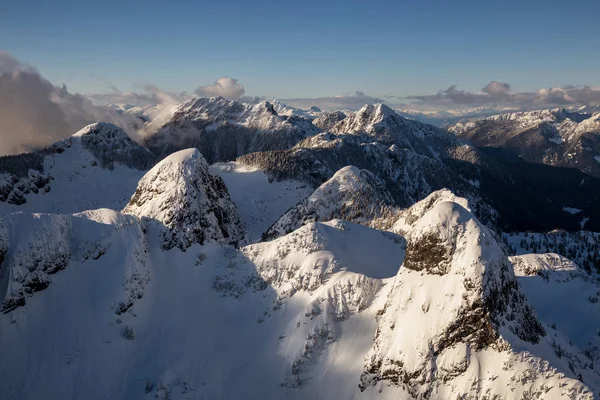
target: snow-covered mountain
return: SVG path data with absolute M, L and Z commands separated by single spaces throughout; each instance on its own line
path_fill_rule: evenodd
M 383 228 L 386 222 L 393 219 L 396 211 L 394 207 L 390 206 L 393 202 L 384 182 L 371 172 L 351 166 L 347 166 L 335 173 L 333 177 L 319 187 L 314 193 L 281 216 L 263 235 L 263 240 L 268 240 L 285 235 L 310 222 L 340 219 Z
M 452 132 L 459 136 L 467 139 L 479 146 L 490 146 L 506 148 L 530 162 L 541 163 L 549 165 L 576 168 L 595 177 L 600 177 L 600 113 L 593 114 L 573 111 L 564 109 L 531 111 L 502 114 L 464 123 L 459 123 L 447 128 Z
M 477 150 L 466 142 L 456 138 L 435 127 L 404 119 L 382 104 L 366 106 L 356 113 L 343 118 L 326 132 L 316 134 L 307 138 L 288 150 L 255 153 L 240 157 L 239 162 L 260 167 L 278 179 L 296 178 L 311 183 L 315 188 L 332 177 L 340 169 L 348 165 L 354 165 L 359 168 L 374 171 L 385 181 L 392 195 L 401 206 L 408 206 L 439 187 L 454 187 L 457 191 L 466 193 L 473 192 L 477 182 L 459 176 L 445 161 L 460 160 L 473 165 L 473 170 L 464 172 L 477 173 L 476 169 L 480 162 Z M 402 183 L 402 190 L 395 185 Z
M 163 248 L 168 249 L 176 246 L 184 251 L 193 243 L 203 244 L 208 241 L 215 241 L 219 243 L 236 245 L 244 240 L 244 229 L 238 217 L 236 208 L 231 200 L 227 189 L 222 179 L 210 173 L 207 162 L 197 149 L 187 149 L 171 154 L 156 165 L 139 181 L 137 188 L 123 212 L 137 217 L 154 221 L 167 228 L 163 233 Z
M 147 169 L 153 165 L 155 158 L 152 153 L 135 142 L 121 129 L 109 123 L 96 123 L 88 126 L 71 136 L 35 153 L 12 156 L 0 157 L 0 216 L 16 211 L 70 213 L 102 207 L 120 209 L 126 204 L 138 181 Z
M 332 129 L 336 124 L 346 118 L 346 114 L 341 111 L 334 111 L 330 112 L 323 112 L 318 115 L 313 121 L 313 125 L 317 126 L 319 128 L 324 131 L 328 131 Z
M 4 313 L 0 315 L 0 373 L 6 398 L 124 397 L 134 399 L 240 398 L 433 398 L 516 398 L 531 395 L 549 399 L 560 398 L 592 399 L 600 384 L 595 367 L 573 337 L 561 331 L 562 319 L 553 327 L 537 316 L 515 276 L 510 262 L 495 235 L 460 204 L 467 204 L 448 191 L 435 196 L 432 206 L 421 205 L 411 210 L 406 237 L 339 220 L 312 222 L 274 240 L 237 249 L 217 241 L 193 242 L 184 250 L 176 246 L 166 249 L 159 222 L 147 225 L 138 217 L 104 209 L 69 215 L 17 213 L 0 219 L 0 285 Z M 178 167 L 201 163 L 195 151 L 184 151 L 169 158 Z
M 122 133 L 121 138 L 131 143 L 112 147 L 127 149 L 121 153 L 114 151 L 104 154 L 99 145 L 94 158 L 105 157 L 106 161 L 90 159 L 73 162 L 73 158 L 86 158 L 90 151 L 80 151 L 82 145 L 60 157 L 47 150 L 33 154 L 0 159 L 11 175 L 4 175 L 0 189 L 0 211 L 76 212 L 91 208 L 106 207 L 121 210 L 140 177 L 154 162 L 175 151 L 189 146 L 198 148 L 209 162 L 220 159 L 231 160 L 244 153 L 238 163 L 245 168 L 261 171 L 276 180 L 302 182 L 309 185 L 308 192 L 315 190 L 343 167 L 351 165 L 370 171 L 383 180 L 392 197 L 393 206 L 405 208 L 424 198 L 433 191 L 448 188 L 471 201 L 474 213 L 483 220 L 510 230 L 576 229 L 585 218 L 587 229 L 596 229 L 600 224 L 600 209 L 595 205 L 600 197 L 600 180 L 594 180 L 574 171 L 557 168 L 537 169 L 538 165 L 491 152 L 490 148 L 477 148 L 470 143 L 433 126 L 403 118 L 384 105 L 367 105 L 355 113 L 321 113 L 313 120 L 296 116 L 280 116 L 268 102 L 251 105 L 214 98 L 194 100 L 164 110 L 160 116 L 153 116 L 145 126 L 146 142 L 157 155 L 139 146 Z M 64 190 L 55 193 L 47 187 L 75 189 L 76 181 L 95 188 L 85 191 L 73 202 L 64 202 Z M 250 217 L 256 222 L 265 221 L 259 233 L 249 231 L 254 242 L 282 213 L 264 219 L 265 213 Z M 109 168 L 114 165 L 117 169 L 134 167 L 130 179 L 121 171 L 118 188 Z M 107 166 L 93 174 L 86 173 L 87 164 Z M 136 163 L 128 159 L 118 159 L 125 154 L 137 155 L 144 162 Z M 563 211 L 566 206 L 581 210 L 580 214 L 570 214 Z M 56 159 L 54 172 L 48 176 L 50 159 Z M 123 107 L 123 112 L 138 112 L 136 107 Z M 295 201 L 302 200 L 307 194 L 301 194 Z M 54 145 L 59 152 L 65 145 Z M 288 209 L 294 203 L 284 203 Z M 521 188 L 530 188 L 524 194 Z
M 446 127 L 461 122 L 465 122 L 503 113 L 523 111 L 522 109 L 513 107 L 482 106 L 443 110 L 424 110 L 412 108 L 395 108 L 394 110 L 400 115 L 406 118 L 415 120 L 440 127 Z
M 146 145 L 156 154 L 164 156 L 178 150 L 194 147 L 200 150 L 209 163 L 234 160 L 238 157 L 251 152 L 289 148 L 304 138 L 318 131 L 308 118 L 297 116 L 280 116 L 271 103 L 264 101 L 254 105 L 231 101 L 218 97 L 208 99 L 204 98 L 191 100 L 180 105 L 174 110 L 171 118 L 146 137 Z
M 373 394 L 388 391 L 390 386 L 400 386 L 414 398 L 515 398 L 530 396 L 542 398 L 560 398 L 564 396 L 593 397 L 592 391 L 600 382 L 600 375 L 589 364 L 589 360 L 563 336 L 548 337 L 547 328 L 538 319 L 518 284 L 508 258 L 492 233 L 462 206 L 454 202 L 442 201 L 429 210 L 416 221 L 409 235 L 405 260 L 397 275 L 380 317 L 373 347 L 366 356 L 360 388 Z M 573 356 L 567 361 L 553 351 L 557 345 Z M 577 381 L 578 377 L 592 386 L 587 387 Z

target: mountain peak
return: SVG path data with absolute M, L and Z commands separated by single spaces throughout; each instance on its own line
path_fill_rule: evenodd
M 230 198 L 226 187 L 221 178 L 211 174 L 208 169 L 208 163 L 197 149 L 186 149 L 174 153 L 162 160 L 141 179 L 136 190 L 124 212 L 159 222 L 167 228 L 162 233 L 164 249 L 170 249 L 176 246 L 183 250 L 187 249 L 193 242 L 202 244 L 206 241 L 214 241 L 219 243 L 236 245 L 243 240 L 244 232 L 235 207 Z
M 128 136 L 121 128 L 111 123 L 99 121 L 88 125 L 84 127 L 72 135 L 72 137 L 92 136 L 107 137 L 117 137 Z
M 264 233 L 263 238 L 270 240 L 282 236 L 311 222 L 336 218 L 359 223 L 370 226 L 376 225 L 374 221 L 392 216 L 395 210 L 387 205 L 392 203 L 391 196 L 382 180 L 374 174 L 367 170 L 362 170 L 354 166 L 345 166 L 335 173 L 332 178 L 325 182 L 306 199 L 288 211 Z
M 155 159 L 154 155 L 147 149 L 137 143 L 121 128 L 111 123 L 103 122 L 96 122 L 83 128 L 68 138 L 51 145 L 49 149 L 56 152 L 61 152 L 72 145 L 75 142 L 79 141 L 83 147 L 89 151 L 99 160 L 103 167 L 112 168 L 115 162 L 140 170 L 144 170 L 150 167 L 154 163 Z
M 359 118 L 368 120 L 372 123 L 379 122 L 387 117 L 400 117 L 397 113 L 389 107 L 382 103 L 378 103 L 374 104 L 365 104 L 356 114 Z
M 277 116 L 278 114 L 274 107 L 274 105 L 268 101 L 265 100 L 260 102 L 253 107 L 253 111 L 264 112 L 266 112 L 272 115 Z
M 361 378 L 361 389 L 365 389 L 382 380 L 401 386 L 415 398 L 430 398 L 432 392 L 446 385 L 451 386 L 459 379 L 479 379 L 476 368 L 493 352 L 507 356 L 511 343 L 522 345 L 537 345 L 547 334 L 527 302 L 518 285 L 511 265 L 493 233 L 476 219 L 471 212 L 455 202 L 443 201 L 435 205 L 416 222 L 408 240 L 405 260 L 397 275 L 381 317 L 373 348 L 366 357 L 364 373 Z M 505 391 L 505 387 L 490 387 L 489 391 Z M 538 367 L 533 363 L 523 367 L 534 370 Z

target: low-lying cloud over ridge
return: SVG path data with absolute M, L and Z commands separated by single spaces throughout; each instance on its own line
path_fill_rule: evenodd
M 126 128 L 133 124 L 133 117 L 121 115 L 104 107 L 95 106 L 87 97 L 77 94 L 71 94 L 65 86 L 58 87 L 43 78 L 35 68 L 23 64 L 6 52 L 0 52 L 0 155 L 14 154 L 38 149 L 60 139 L 67 137 L 86 125 L 98 121 L 112 122 Z

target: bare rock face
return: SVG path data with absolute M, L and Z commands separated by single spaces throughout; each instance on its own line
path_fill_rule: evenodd
M 162 233 L 163 249 L 179 248 L 184 251 L 193 243 L 203 244 L 207 241 L 213 241 L 224 244 L 238 245 L 244 238 L 244 230 L 238 216 L 237 211 L 221 178 L 210 173 L 205 159 L 196 148 L 177 152 L 164 159 L 148 172 L 140 181 L 137 189 L 123 212 L 157 221 L 166 228 Z
M 507 387 L 515 393 L 541 387 L 540 393 L 545 393 L 543 388 L 551 386 L 550 381 L 565 378 L 554 370 L 540 369 L 539 364 L 530 354 L 525 358 L 519 351 L 526 348 L 550 347 L 544 326 L 538 320 L 520 289 L 508 258 L 490 230 L 484 226 L 465 208 L 454 202 L 442 201 L 427 210 L 413 225 L 409 235 L 405 261 L 397 275 L 385 306 L 381 313 L 373 347 L 367 355 L 359 386 L 363 391 L 382 383 L 402 388 L 415 398 L 446 398 L 450 396 L 464 398 L 505 398 Z M 496 382 L 497 377 L 490 381 L 478 368 L 492 358 L 505 363 L 519 363 L 532 377 L 530 382 L 518 382 L 516 369 L 509 369 L 503 383 Z

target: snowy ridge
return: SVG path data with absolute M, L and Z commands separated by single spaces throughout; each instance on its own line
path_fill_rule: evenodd
M 237 162 L 263 170 L 276 180 L 295 179 L 309 183 L 316 189 L 342 168 L 351 165 L 370 171 L 377 171 L 378 177 L 384 180 L 396 206 L 408 207 L 425 197 L 434 190 L 449 187 L 458 192 L 469 195 L 481 202 L 480 194 L 476 193 L 471 182 L 460 176 L 440 159 L 413 151 L 395 144 L 387 145 L 363 135 L 322 133 L 307 138 L 293 148 L 285 151 L 253 153 L 239 158 Z M 426 154 L 431 154 L 432 147 L 425 142 L 419 140 Z M 447 147 L 442 147 L 436 154 L 449 153 Z
M 346 118 L 346 114 L 341 111 L 333 111 L 331 112 L 323 112 L 313 120 L 313 124 L 319 128 L 324 131 L 328 131 L 341 121 Z
M 551 345 L 544 328 L 532 311 L 518 285 L 510 264 L 502 249 L 495 241 L 490 231 L 479 223 L 464 207 L 452 202 L 439 202 L 416 222 L 410 236 L 404 263 L 397 275 L 380 319 L 373 348 L 366 357 L 360 388 L 373 394 L 379 384 L 379 391 L 388 391 L 380 384 L 400 386 L 415 398 L 446 398 L 459 395 L 468 398 L 518 398 L 527 394 L 543 398 L 593 398 L 591 390 L 575 379 L 574 372 L 570 372 L 564 361 L 551 357 L 552 366 L 535 355 L 541 346 L 550 354 Z M 579 362 L 573 370 L 585 375 L 584 381 L 598 386 L 598 374 Z M 502 364 L 506 367 L 500 370 L 496 367 Z M 492 373 L 490 365 L 497 365 Z M 530 353 L 520 351 L 526 348 Z M 560 338 L 562 344 L 569 345 Z
M 204 98 L 192 100 L 179 105 L 169 120 L 146 137 L 146 144 L 154 153 L 164 156 L 179 150 L 193 147 L 198 148 L 209 162 L 230 161 L 249 152 L 289 148 L 305 137 L 319 131 L 308 118 L 296 116 L 279 116 L 272 104 L 266 101 L 253 105 L 236 102 L 217 97 L 208 99 Z
M 475 211 L 486 223 L 493 222 L 494 214 L 484 202 L 480 187 L 493 187 L 498 183 L 509 185 L 514 181 L 503 168 L 484 156 L 481 152 L 469 143 L 433 126 L 405 119 L 384 105 L 365 105 L 361 110 L 344 118 L 326 132 L 309 136 L 288 150 L 252 153 L 239 158 L 238 162 L 261 169 L 277 180 L 296 179 L 309 183 L 316 189 L 342 168 L 349 164 L 375 173 L 384 181 L 393 199 L 394 206 L 407 208 L 436 190 L 448 188 L 476 204 Z M 489 186 L 482 183 L 485 178 Z
M 172 154 L 164 159 L 149 171 L 140 181 L 137 188 L 128 205 L 124 208 L 123 212 L 158 222 L 168 229 L 162 231 L 163 242 L 162 246 L 165 250 L 177 247 L 185 251 L 193 242 L 202 244 L 206 241 L 215 241 L 220 243 L 236 245 L 244 239 L 244 230 L 226 187 L 221 178 L 210 173 L 206 161 L 197 149 L 187 149 Z
M 315 222 L 306 224 L 294 232 L 270 242 L 260 243 L 244 247 L 244 253 L 256 263 L 258 271 L 267 282 L 278 288 L 280 293 L 290 296 L 300 290 L 314 291 L 327 281 L 329 276 L 343 269 L 381 279 L 393 276 L 399 266 L 389 262 L 379 265 L 369 266 L 369 255 L 362 252 L 373 245 L 377 247 L 377 241 L 384 241 L 379 246 L 388 245 L 387 251 L 395 248 L 398 253 L 389 255 L 392 260 L 404 258 L 402 248 L 404 241 L 402 237 L 388 232 L 378 231 L 352 223 L 335 219 L 325 223 Z M 350 244 L 360 244 L 357 248 Z
M 283 116 L 294 116 L 303 117 L 308 119 L 312 119 L 319 115 L 320 111 L 319 112 L 318 108 L 313 108 L 306 110 L 294 107 L 287 105 L 276 99 L 272 99 L 274 100 L 270 101 L 278 115 Z
M 87 126 L 70 137 L 53 144 L 46 149 L 35 153 L 4 157 L 0 157 L 0 216 L 16 211 L 72 213 L 96 208 L 107 207 L 113 209 L 120 209 L 126 204 L 144 170 L 153 165 L 155 159 L 151 152 L 135 142 L 121 129 L 109 123 L 96 123 Z
M 7 313 L 26 304 L 27 298 L 45 289 L 51 284 L 53 276 L 73 264 L 102 258 L 116 240 L 126 240 L 129 251 L 119 259 L 123 266 L 123 283 L 124 289 L 123 298 L 115 306 L 115 310 L 121 312 L 130 307 L 137 298 L 141 297 L 148 277 L 144 270 L 146 251 L 146 244 L 141 226 L 136 219 L 107 209 L 103 209 L 70 215 L 36 214 L 17 213 L 7 216 L 0 220 L 0 243 L 0 251 L 4 256 L 0 263 L 0 289 L 1 311 Z
M 524 268 L 511 264 L 496 236 L 459 203 L 467 203 L 448 191 L 441 191 L 404 215 L 403 236 L 344 221 L 312 222 L 274 240 L 236 249 L 223 241 L 207 239 L 202 245 L 192 238 L 188 247 L 176 245 L 164 250 L 164 237 L 155 233 L 156 224 L 143 224 L 137 217 L 108 210 L 94 210 L 74 215 L 12 214 L 0 219 L 0 294 L 7 291 L 12 306 L 0 315 L 1 353 L 0 374 L 6 377 L 5 392 L 11 398 L 41 398 L 45 392 L 60 397 L 85 397 L 93 393 L 105 393 L 110 397 L 187 399 L 208 396 L 214 398 L 379 398 L 384 399 L 445 398 L 563 398 L 592 399 L 600 384 L 594 363 L 598 356 L 595 326 L 577 317 L 573 307 L 595 320 L 598 288 L 595 278 L 558 256 L 526 257 L 531 267 Z M 190 181 L 207 167 L 195 149 L 172 154 L 164 173 L 173 184 L 160 185 L 162 173 L 154 175 L 157 192 L 145 198 L 149 210 L 159 210 L 164 193 L 190 194 L 190 201 L 202 199 L 203 191 L 177 183 L 173 171 Z M 562 301 L 562 309 L 553 315 L 549 310 Z M 26 391 L 31 378 L 38 382 Z M 77 377 L 76 388 L 67 377 Z
M 306 199 L 288 211 L 264 233 L 263 240 L 271 240 L 293 231 L 305 224 L 316 221 L 327 221 L 333 219 L 340 219 L 372 226 L 378 223 L 374 220 L 391 219 L 395 213 L 395 209 L 388 205 L 393 204 L 392 198 L 387 189 L 384 182 L 371 172 L 351 166 L 347 166 L 336 172 L 332 178 L 323 184 L 312 194 Z
M 277 102 L 249 105 L 215 98 L 190 101 L 146 120 L 144 110 L 122 106 L 122 112 L 138 112 L 150 135 L 147 142 L 164 159 L 154 165 L 155 157 L 111 124 L 94 124 L 42 152 L 0 159 L 0 262 L 0 370 L 3 397 L 23 399 L 100 397 L 137 399 L 248 398 L 511 399 L 592 399 L 600 393 L 600 377 L 596 365 L 600 360 L 600 244 L 594 231 L 508 234 L 499 240 L 501 212 L 510 211 L 515 220 L 531 217 L 532 224 L 562 215 L 585 224 L 595 198 L 584 181 L 575 182 L 589 197 L 584 205 L 543 191 L 537 198 L 542 202 L 501 203 L 527 184 L 482 150 L 437 128 L 406 119 L 383 105 L 366 106 L 356 113 L 308 111 L 309 116 Z M 554 138 L 553 123 L 576 132 L 581 125 L 585 141 L 599 119 L 592 116 L 578 123 L 570 111 L 554 111 L 538 115 L 545 139 Z M 558 213 L 535 213 L 538 205 L 552 202 Z M 243 154 L 238 160 L 209 166 L 208 160 L 229 160 Z
M 579 123 L 590 117 L 590 114 L 582 114 L 559 108 L 560 109 L 541 110 L 516 112 L 500 114 L 491 116 L 481 119 L 464 123 L 458 123 L 449 128 L 450 131 L 459 134 L 475 127 L 483 121 L 492 121 L 503 122 L 510 121 L 514 122 L 515 126 L 521 129 L 529 127 L 537 126 L 543 123 L 549 123 L 556 127 L 561 139 L 568 141 L 577 127 Z

